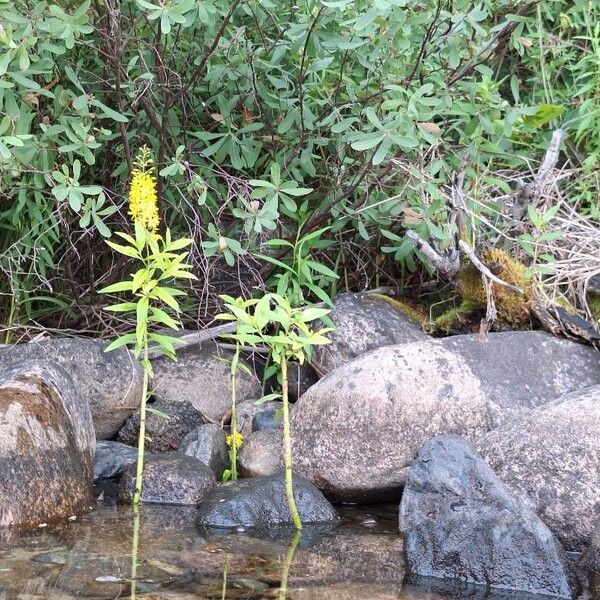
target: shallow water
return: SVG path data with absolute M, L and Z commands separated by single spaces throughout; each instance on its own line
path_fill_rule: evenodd
M 166 506 L 143 506 L 140 513 L 138 565 L 133 585 L 131 571 L 133 520 L 131 508 L 100 503 L 95 510 L 75 521 L 26 533 L 7 530 L 0 532 L 0 600 L 68 599 L 76 597 L 95 599 L 135 598 L 150 600 L 269 599 L 286 600 L 436 600 L 442 597 L 487 597 L 481 587 L 450 594 L 436 582 L 428 587 L 405 584 L 401 541 L 397 528 L 397 506 L 372 507 L 368 510 L 340 509 L 342 521 L 336 529 L 305 530 L 299 539 L 290 532 L 264 532 L 260 535 L 247 531 L 229 532 L 199 531 L 194 524 L 194 509 Z M 511 598 L 527 598 L 523 594 Z

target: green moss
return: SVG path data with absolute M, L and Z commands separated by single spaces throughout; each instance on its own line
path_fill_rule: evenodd
M 468 321 L 471 314 L 479 308 L 467 300 L 463 300 L 459 306 L 451 308 L 440 315 L 427 325 L 427 331 L 431 333 L 443 333 L 448 334 L 454 329 L 462 329 L 462 326 Z
M 423 323 L 425 319 L 425 315 L 414 307 L 405 302 L 380 293 L 372 292 L 369 297 L 387 302 L 389 304 L 394 308 L 412 320 L 419 324 Z
M 593 319 L 596 321 L 600 321 L 600 295 L 593 293 L 588 293 L 587 301 L 591 311 Z

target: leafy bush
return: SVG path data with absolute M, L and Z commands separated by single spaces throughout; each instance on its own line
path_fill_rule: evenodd
M 266 246 L 273 237 L 292 242 L 321 229 L 317 263 L 343 276 L 344 285 L 361 287 L 418 267 L 420 255 L 403 231 L 410 228 L 444 248 L 455 238 L 445 194 L 457 171 L 464 172 L 464 189 L 472 192 L 474 215 L 490 215 L 502 209 L 499 198 L 511 192 L 504 173 L 526 171 L 542 156 L 553 126 L 561 125 L 569 135 L 563 158 L 581 174 L 570 192 L 597 215 L 600 93 L 600 8 L 587 0 L 508 1 L 308 0 L 299 4 L 264 0 L 143 0 L 61 1 L 0 0 L 0 263 L 6 322 L 42 321 L 48 325 L 102 330 L 96 289 L 123 278 L 127 265 L 107 252 L 101 238 L 124 226 L 123 195 L 137 148 L 148 143 L 158 160 L 162 220 L 176 233 L 195 239 L 194 270 L 204 284 L 193 286 L 195 313 L 201 321 L 213 314 L 218 293 L 249 294 L 252 288 L 280 284 L 286 270 L 254 256 L 259 253 L 291 265 L 286 245 Z M 332 292 L 337 280 L 322 271 L 326 295 Z M 496 197 L 477 195 L 482 184 L 497 190 Z M 467 225 L 475 236 L 478 219 Z

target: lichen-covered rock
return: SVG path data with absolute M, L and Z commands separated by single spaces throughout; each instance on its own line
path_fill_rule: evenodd
M 232 355 L 230 351 L 219 351 L 214 343 L 206 342 L 199 346 L 192 346 L 178 351 L 176 362 L 164 356 L 153 361 L 154 375 L 152 383 L 155 397 L 169 403 L 187 401 L 210 421 L 218 423 L 231 410 L 231 380 L 229 360 Z M 239 369 L 236 380 L 236 395 L 238 403 L 247 400 L 256 400 L 262 396 L 261 384 L 258 378 Z
M 90 405 L 97 439 L 108 439 L 115 435 L 128 417 L 140 404 L 142 385 L 142 371 L 139 363 L 128 350 L 121 348 L 108 353 L 103 352 L 108 343 L 98 340 L 76 338 L 55 338 L 24 344 L 12 345 L 0 348 L 0 371 L 23 360 L 45 360 L 62 367 L 68 372 L 82 396 Z
M 509 490 L 524 501 L 529 503 L 540 517 L 557 536 L 568 550 L 582 550 L 589 544 L 592 533 L 600 517 L 600 385 L 588 389 L 571 393 L 528 413 L 479 439 L 477 443 L 478 450 Z
M 67 518 L 88 509 L 91 503 L 92 467 L 95 445 L 94 430 L 89 406 L 67 372 L 62 367 L 41 361 L 25 361 L 0 372 L 0 527 L 13 526 L 34 527 L 40 524 Z
M 343 293 L 333 299 L 333 308 L 329 316 L 335 325 L 335 330 L 328 335 L 331 341 L 328 345 L 314 347 L 312 364 L 321 375 L 371 350 L 384 346 L 428 339 L 428 337 L 422 330 L 419 323 L 400 310 L 394 300 L 381 295 L 366 293 Z
M 238 462 L 241 474 L 245 477 L 255 477 L 272 475 L 279 472 L 283 469 L 283 433 L 282 429 L 264 429 L 252 433 L 245 438 L 238 454 Z
M 184 437 L 179 450 L 182 454 L 193 457 L 208 466 L 213 472 L 219 481 L 224 471 L 228 466 L 229 462 L 228 449 L 226 443 L 226 435 L 222 428 L 215 424 L 209 423 L 200 426 L 193 430 Z
M 414 576 L 454 579 L 482 586 L 567 598 L 575 597 L 579 591 L 578 581 L 571 571 L 568 560 L 560 544 L 535 513 L 512 496 L 468 442 L 457 437 L 441 436 L 426 443 L 415 457 L 400 505 L 400 530 L 403 535 L 407 570 Z
M 579 389 L 600 381 L 600 355 L 591 348 L 556 338 L 542 332 L 507 332 L 488 335 L 486 341 L 472 335 L 383 347 L 370 352 L 332 371 L 313 386 L 297 401 L 291 415 L 294 464 L 299 472 L 312 480 L 331 497 L 347 501 L 375 501 L 398 496 L 415 453 L 422 444 L 436 435 L 455 434 L 474 440 L 496 427 L 554 399 L 566 391 Z
M 97 442 L 94 463 L 93 478 L 95 482 L 102 479 L 114 478 L 120 476 L 125 468 L 130 465 L 135 463 L 137 459 L 137 448 L 119 442 L 102 440 Z
M 147 406 L 146 421 L 147 450 L 155 452 L 166 452 L 178 449 L 183 438 L 192 430 L 205 423 L 203 415 L 187 401 L 171 402 L 160 399 Z M 137 444 L 140 424 L 140 411 L 138 408 L 130 417 L 119 432 L 117 440 L 132 447 Z
M 284 475 L 280 473 L 275 475 L 234 481 L 219 485 L 201 504 L 197 517 L 197 524 L 202 527 L 231 528 L 242 526 L 262 529 L 277 526 L 293 525 L 286 497 Z M 309 481 L 299 476 L 293 475 L 294 495 L 300 517 L 304 524 L 337 522 L 339 518 L 335 510 L 318 489 Z
M 142 493 L 141 498 L 142 503 L 188 505 L 198 505 L 216 484 L 215 477 L 210 468 L 195 458 L 177 453 L 166 453 L 149 457 L 144 464 Z M 136 464 L 126 467 L 119 481 L 119 501 L 129 503 L 134 495 Z

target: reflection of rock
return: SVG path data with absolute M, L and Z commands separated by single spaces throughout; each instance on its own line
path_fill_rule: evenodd
M 88 509 L 91 503 L 92 467 L 95 444 L 94 430 L 89 406 L 76 387 L 72 379 L 63 368 L 44 361 L 27 361 L 14 365 L 0 374 L 0 527 L 11 526 L 35 527 L 42 523 L 64 519 Z
M 288 600 L 398 600 L 403 597 L 401 593 L 402 588 L 402 584 L 398 583 L 394 585 L 375 583 L 339 583 L 334 585 L 322 586 L 317 585 L 309 587 L 289 587 L 287 596 Z
M 62 367 L 69 373 L 82 396 L 90 405 L 97 439 L 106 439 L 113 436 L 139 404 L 141 396 L 142 370 L 138 362 L 128 350 L 121 348 L 108 353 L 104 353 L 105 342 L 87 339 L 56 338 L 25 344 L 11 345 L 0 349 L 0 370 L 18 362 L 32 359 L 49 361 Z

